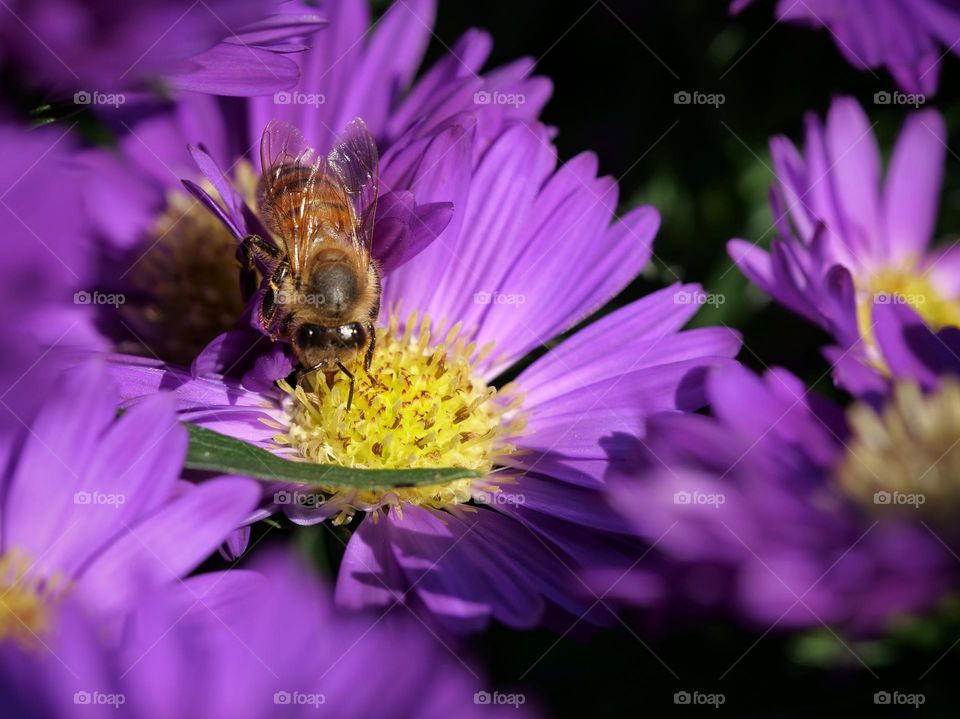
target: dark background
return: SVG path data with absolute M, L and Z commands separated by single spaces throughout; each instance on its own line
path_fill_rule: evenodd
M 491 67 L 525 55 L 538 58 L 537 71 L 552 78 L 556 91 L 542 118 L 557 129 L 561 162 L 588 148 L 599 154 L 601 171 L 621 179 L 621 211 L 639 204 L 655 204 L 664 219 L 654 249 L 658 260 L 611 307 L 620 305 L 679 278 L 699 282 L 727 299 L 722 307 L 704 306 L 697 322 L 738 327 L 746 342 L 740 360 L 757 369 L 775 365 L 787 366 L 821 391 L 835 395 L 819 351 L 828 338 L 751 289 L 725 256 L 725 241 L 736 236 L 767 245 L 772 235 L 766 192 L 773 179 L 766 140 L 779 132 L 801 143 L 803 114 L 810 109 L 822 115 L 836 94 L 856 95 L 872 118 L 886 156 L 908 109 L 873 104 L 874 92 L 896 89 L 886 71 L 861 72 L 844 62 L 827 31 L 774 23 L 773 2 L 761 0 L 739 17 L 730 18 L 725 0 L 560 2 L 515 0 L 480 3 L 441 1 L 435 40 L 431 46 L 428 65 L 470 27 L 486 28 L 495 38 Z M 716 621 L 651 633 L 639 616 L 625 619 L 633 628 L 575 637 L 580 627 L 554 646 L 558 633 L 491 631 L 472 646 L 502 690 L 523 692 L 554 716 L 713 714 L 714 708 L 673 705 L 674 691 L 723 692 L 727 701 L 719 713 L 740 716 L 809 716 L 812 710 L 861 714 L 955 716 L 956 679 L 960 655 L 960 611 L 947 607 L 942 616 L 910 627 L 879 643 L 847 642 L 870 667 L 868 671 L 825 630 L 798 638 L 769 632 L 748 652 L 766 627 L 750 629 Z M 960 58 L 945 57 L 939 94 L 928 102 L 946 113 L 952 141 L 960 134 Z M 960 158 L 950 155 L 938 229 L 943 239 L 960 226 Z M 872 694 L 881 690 L 925 693 L 926 703 L 920 710 L 874 706 Z M 725 94 L 722 107 L 674 105 L 672 96 L 680 90 Z M 744 658 L 721 680 L 720 676 L 746 651 Z

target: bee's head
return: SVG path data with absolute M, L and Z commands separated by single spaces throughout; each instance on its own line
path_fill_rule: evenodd
M 298 358 L 305 368 L 330 369 L 334 368 L 337 362 L 351 359 L 364 349 L 368 339 L 366 329 L 359 323 L 353 322 L 334 327 L 327 327 L 312 323 L 306 323 L 299 326 L 294 334 L 292 344 Z

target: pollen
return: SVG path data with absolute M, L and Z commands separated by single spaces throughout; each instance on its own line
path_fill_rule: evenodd
M 870 277 L 861 289 L 858 307 L 858 324 L 862 335 L 872 347 L 874 343 L 872 308 L 873 303 L 892 303 L 908 305 L 915 310 L 929 327 L 935 331 L 947 326 L 960 326 L 960 302 L 943 296 L 923 271 L 911 262 L 899 268 L 888 268 L 877 271 Z
M 11 551 L 0 556 L 0 642 L 11 640 L 28 647 L 35 645 L 39 639 L 49 628 L 51 607 L 59 593 L 59 582 L 29 575 L 30 559 L 21 552 Z
M 333 496 L 327 501 L 342 509 L 338 521 L 346 521 L 355 510 L 369 511 L 381 507 L 395 507 L 401 517 L 404 504 L 448 509 L 468 502 L 481 492 L 488 497 L 499 490 L 487 475 L 494 471 L 499 459 L 517 450 L 510 441 L 523 431 L 526 421 L 520 409 L 522 399 L 510 384 L 499 391 L 482 380 L 477 367 L 492 354 L 492 345 L 479 349 L 457 324 L 435 339 L 429 317 L 411 314 L 401 331 L 396 313 L 387 327 L 378 331 L 377 346 L 369 373 L 357 366 L 352 406 L 347 409 L 350 380 L 342 373 L 331 375 L 331 384 L 318 372 L 311 385 L 294 387 L 280 383 L 286 394 L 287 431 L 275 437 L 275 442 L 290 449 L 303 460 L 361 468 L 469 468 L 485 475 L 483 479 L 462 479 L 436 485 L 375 491 L 327 492 Z
M 960 382 L 948 377 L 936 393 L 926 394 L 913 382 L 900 382 L 895 385 L 889 404 L 880 412 L 865 404 L 854 405 L 847 414 L 852 433 L 847 450 L 837 469 L 838 481 L 845 491 L 873 511 L 908 510 L 922 511 L 924 515 L 950 520 L 960 508 Z
M 146 240 L 146 249 L 140 251 L 129 277 L 135 293 L 120 309 L 123 317 L 135 328 L 146 326 L 149 348 L 167 362 L 189 364 L 211 340 L 234 326 L 244 310 L 244 302 L 238 287 L 239 264 L 236 258 L 238 243 L 228 230 L 201 204 L 182 190 L 169 191 L 165 204 Z M 248 165 L 237 171 L 237 183 L 248 196 L 252 192 L 256 181 Z M 146 350 L 138 339 L 120 347 L 124 351 L 141 353 Z M 213 188 L 207 183 L 204 188 L 210 193 Z

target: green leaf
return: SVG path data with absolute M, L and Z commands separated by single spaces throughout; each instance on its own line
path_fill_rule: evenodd
M 478 471 L 460 468 L 362 469 L 323 464 L 289 461 L 248 443 L 190 423 L 184 423 L 189 433 L 189 446 L 185 466 L 190 469 L 242 475 L 264 480 L 319 485 L 335 489 L 385 490 L 443 483 L 459 479 L 483 476 Z

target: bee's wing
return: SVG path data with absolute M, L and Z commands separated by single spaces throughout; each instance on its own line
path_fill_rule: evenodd
M 313 198 L 327 168 L 323 158 L 317 158 L 300 131 L 289 123 L 274 119 L 268 123 L 261 138 L 260 155 L 262 174 L 258 194 L 261 215 L 271 230 L 278 235 L 285 245 L 289 261 L 294 272 L 301 271 L 312 236 L 316 233 L 315 220 L 311 210 Z
M 327 162 L 330 171 L 339 181 L 353 210 L 355 222 L 354 241 L 356 247 L 369 262 L 370 258 L 379 185 L 379 161 L 376 143 L 363 119 L 355 118 L 347 126 L 328 155 Z

